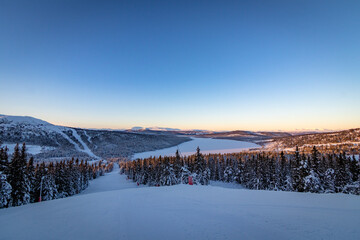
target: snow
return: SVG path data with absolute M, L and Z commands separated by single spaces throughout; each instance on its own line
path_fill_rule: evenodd
M 57 126 L 49 123 L 45 121 L 31 117 L 23 116 L 16 116 L 0 115 L 0 122 L 4 129 L 17 125 L 22 125 L 26 126 L 26 129 L 31 130 L 36 129 L 40 129 L 46 132 L 55 132 L 60 134 L 68 141 L 73 144 L 76 150 L 83 152 L 87 154 L 96 160 L 101 159 L 93 153 L 89 148 L 82 140 L 75 129 L 61 126 Z M 71 130 L 74 136 L 82 146 L 82 148 L 67 135 L 63 132 L 69 130 Z M 33 148 L 33 154 L 41 153 L 42 147 L 38 146 Z M 29 147 L 32 145 L 26 145 Z M 87 135 L 87 136 L 89 140 L 89 136 Z
M 120 175 L 119 173 L 119 169 L 118 165 L 114 164 L 114 170 L 110 173 L 106 174 L 106 177 L 101 177 L 95 180 L 91 181 L 89 187 L 82 192 L 81 194 L 88 194 L 102 192 L 110 191 L 119 190 L 138 187 L 135 182 L 127 180 L 124 181 L 124 175 Z
M 89 143 L 92 143 L 91 138 L 84 129 L 84 135 L 86 136 Z
M 10 124 L 16 125 L 18 124 L 37 125 L 45 125 L 43 126 L 53 125 L 45 121 L 35 118 L 27 116 L 12 116 L 0 114 L 0 120 L 1 120 Z
M 360 220 L 360 196 L 337 194 L 322 194 L 262 191 L 228 188 L 216 186 L 199 186 L 179 185 L 167 187 L 138 187 L 124 176 L 117 174 L 117 170 L 91 182 L 89 189 L 82 194 L 67 198 L 0 210 L 0 239 L 12 240 L 17 239 L 67 239 L 72 240 L 85 239 L 89 240 L 102 239 L 106 240 L 137 239 L 199 239 L 328 239 L 359 239 L 360 231 L 358 224 Z
M 27 153 L 34 155 L 44 152 L 49 151 L 55 149 L 54 147 L 45 146 L 35 145 L 26 145 L 26 149 Z M 8 153 L 11 154 L 14 152 L 14 148 L 16 144 L 10 143 L 4 143 L 0 146 L 7 146 L 8 150 Z M 20 143 L 19 145 L 20 149 L 22 145 Z
M 177 146 L 158 150 L 139 153 L 134 154 L 133 159 L 141 158 L 145 158 L 153 156 L 157 157 L 161 155 L 162 156 L 174 156 L 177 149 L 180 151 L 181 155 L 185 156 L 194 154 L 196 152 L 196 148 L 199 146 L 201 151 L 203 154 L 212 153 L 230 153 L 239 152 L 251 148 L 256 148 L 261 146 L 254 143 L 232 140 L 219 139 L 203 138 L 198 138 L 192 137 L 192 141 L 185 142 Z
M 70 139 L 73 143 L 75 146 L 76 147 L 77 145 L 77 150 L 80 151 L 87 153 L 90 157 L 94 157 L 92 158 L 99 160 L 97 159 L 101 159 L 99 157 L 95 155 L 83 141 L 75 129 L 71 129 L 74 137 L 78 140 L 78 142 L 82 145 L 83 149 L 79 148 L 79 147 L 75 142 Z

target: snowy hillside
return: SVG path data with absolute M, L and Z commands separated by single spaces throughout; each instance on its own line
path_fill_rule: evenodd
M 312 147 L 315 146 L 321 151 L 330 153 L 344 151 L 350 154 L 360 154 L 359 148 L 360 144 L 360 128 L 352 129 L 334 132 L 319 133 L 307 134 L 292 136 L 287 136 L 275 139 L 265 147 L 269 150 L 276 150 L 281 149 L 290 150 L 294 150 L 297 145 L 302 151 L 308 152 L 311 151 Z
M 61 160 L 73 157 L 88 160 L 97 160 L 101 158 L 107 159 L 110 158 L 125 157 L 137 152 L 149 151 L 173 146 L 189 140 L 188 138 L 178 137 L 172 134 L 151 135 L 147 134 L 119 131 L 97 130 L 84 129 L 67 127 L 54 125 L 42 120 L 30 117 L 0 115 L 0 143 L 11 148 L 17 143 L 25 143 L 35 150 L 29 153 L 35 154 L 35 160 Z
M 88 240 L 97 239 L 111 240 L 132 239 L 195 239 L 199 240 L 204 239 L 312 239 L 359 239 L 360 231 L 358 224 L 360 220 L 360 198 L 354 195 L 334 194 L 321 194 L 247 190 L 226 188 L 217 186 L 198 186 L 180 185 L 168 187 L 137 187 L 135 183 L 126 180 L 124 175 L 120 175 L 115 171 L 101 178 L 92 181 L 89 188 L 82 194 L 68 198 L 55 200 L 0 210 L 0 240 L 27 239 L 31 240 L 54 239 L 84 239 Z

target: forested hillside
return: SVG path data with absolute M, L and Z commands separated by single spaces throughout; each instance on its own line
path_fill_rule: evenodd
M 0 115 L 0 144 L 13 146 L 17 143 L 25 143 L 37 150 L 28 153 L 34 156 L 34 161 L 39 161 L 43 160 L 52 161 L 75 158 L 80 158 L 86 160 L 93 160 L 126 157 L 138 152 L 149 151 L 174 146 L 186 141 L 190 141 L 190 138 L 184 137 L 179 137 L 170 133 L 160 133 L 156 134 L 146 133 L 136 133 L 123 131 L 101 130 L 94 130 L 66 127 L 54 125 L 36 118 Z
M 360 130 L 359 128 L 353 129 L 336 132 L 324 133 L 308 134 L 295 136 L 291 136 L 274 139 L 274 141 L 268 144 L 267 148 L 273 150 L 277 149 L 280 150 L 294 150 L 297 145 L 300 149 L 300 150 L 308 153 L 312 150 L 312 146 L 316 146 L 319 151 L 333 153 L 331 152 L 339 153 L 343 150 L 349 154 L 359 154 L 360 138 Z

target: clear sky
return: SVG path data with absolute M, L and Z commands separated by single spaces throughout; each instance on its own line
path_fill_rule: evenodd
M 75 1 L 32 1 L 0 0 L 0 113 L 11 115 L 28 115 L 61 125 L 94 128 L 121 128 L 158 126 L 191 129 L 233 130 L 237 129 L 254 130 L 339 129 L 360 127 L 360 1 L 303 0 L 299 1 L 185 1 Z

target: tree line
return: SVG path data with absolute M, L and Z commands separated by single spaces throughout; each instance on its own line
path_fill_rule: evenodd
M 23 205 L 40 201 L 44 201 L 71 196 L 79 193 L 88 187 L 89 181 L 105 174 L 104 172 L 112 170 L 112 164 L 104 165 L 101 161 L 97 164 L 90 165 L 85 161 L 74 160 L 57 162 L 55 163 L 51 162 L 47 164 L 43 162 L 35 165 L 33 157 L 27 160 L 26 146 L 24 142 L 20 150 L 18 143 L 14 148 L 14 152 L 9 161 L 8 151 L 7 147 L 0 148 L 0 208 Z
M 320 153 L 314 146 L 310 154 L 300 153 L 298 147 L 293 154 L 284 154 L 284 152 L 245 152 L 233 154 L 214 154 L 202 155 L 198 147 L 196 154 L 189 156 L 181 156 L 177 150 L 175 157 L 155 157 L 120 163 L 121 173 L 125 173 L 129 178 L 138 183 L 153 186 L 160 186 L 180 184 L 187 184 L 190 176 L 195 184 L 207 185 L 211 181 L 236 182 L 249 189 L 323 193 L 339 193 L 360 194 L 360 168 L 359 161 L 354 156 L 350 157 L 345 155 L 345 153 L 335 154 L 328 154 Z

